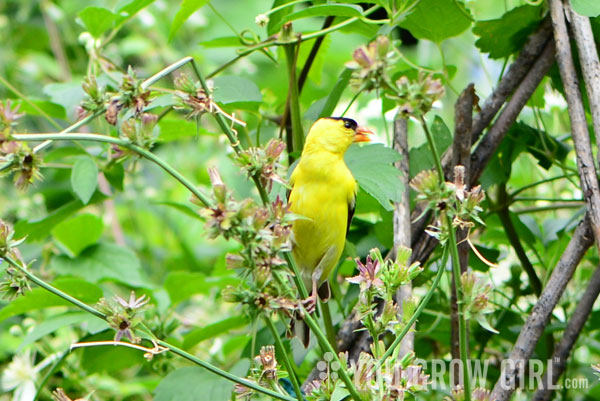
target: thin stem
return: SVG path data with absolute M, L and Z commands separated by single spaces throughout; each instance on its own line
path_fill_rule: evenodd
M 333 360 L 338 363 L 339 369 L 336 371 L 340 376 L 351 396 L 356 401 L 360 401 L 362 400 L 349 376 L 345 365 L 340 360 L 336 352 L 320 329 L 318 325 L 311 315 L 307 313 L 306 309 L 301 305 L 302 311 L 304 314 L 303 319 L 315 334 L 321 347 L 324 352 L 328 352 L 333 356 Z
M 161 340 L 155 340 L 157 344 L 168 349 L 174 353 L 228 380 L 242 385 L 258 392 L 283 401 L 298 401 L 291 397 L 260 386 L 248 380 L 236 376 L 209 363 L 200 359 L 189 353 L 171 344 Z
M 308 293 L 301 275 L 290 253 L 286 252 L 287 253 L 283 253 L 284 259 L 285 257 L 286 262 L 291 269 L 293 273 L 293 279 L 300 293 L 302 299 L 308 298 Z
M 155 339 L 156 343 L 161 346 L 167 348 L 174 353 L 185 358 L 210 371 L 230 381 L 243 385 L 256 391 L 280 400 L 287 401 L 298 401 L 288 396 L 283 395 L 244 379 L 238 377 L 196 357 L 162 340 Z M 40 279 L 31 273 L 15 261 L 10 256 L 6 255 L 2 258 L 16 268 L 23 272 L 30 280 L 46 290 L 58 296 L 89 313 L 104 320 L 108 319 L 106 315 L 94 308 L 78 300 Z M 150 334 L 154 339 L 155 337 L 151 332 Z
M 298 401 L 303 401 L 302 393 L 299 382 L 292 364 L 289 358 L 286 350 L 283 344 L 281 337 L 278 332 L 272 320 L 269 316 L 265 315 L 264 318 L 266 324 L 270 329 L 275 340 L 276 346 L 279 350 L 286 370 L 287 370 L 291 382 L 297 397 Z
M 285 46 L 285 52 L 288 69 L 288 75 L 289 87 L 288 96 L 290 107 L 290 111 L 292 127 L 293 149 L 289 150 L 290 154 L 294 150 L 302 150 L 304 143 L 304 135 L 301 120 L 298 86 L 296 76 L 296 65 L 298 49 L 294 43 L 289 45 Z
M 420 121 L 431 149 L 435 163 L 439 178 L 440 184 L 444 183 L 445 178 L 441 161 L 437 148 L 436 148 L 434 139 L 430 131 L 423 116 L 420 116 Z
M 39 113 L 52 125 L 57 129 L 61 129 L 62 127 L 37 105 L 26 97 L 26 96 L 4 78 L 0 75 L 0 82 L 16 95 L 23 101 Z
M 156 164 L 176 179 L 183 185 L 207 207 L 210 207 L 212 203 L 208 197 L 200 192 L 191 182 L 172 167 L 153 153 L 139 146 L 119 138 L 99 134 L 77 133 L 65 134 L 41 133 L 39 134 L 15 134 L 12 136 L 14 140 L 21 141 L 65 140 L 75 140 L 99 142 L 114 144 L 128 149 L 149 160 Z
M 329 307 L 329 303 L 327 302 L 320 301 L 321 311 L 325 328 L 327 338 L 330 343 L 337 353 L 336 334 L 333 325 L 330 308 Z
M 375 370 L 379 369 L 384 363 L 386 359 L 391 356 L 398 345 L 410 330 L 424 310 L 440 282 L 447 262 L 448 254 L 447 250 L 444 249 L 442 260 L 437 273 L 431 286 L 412 316 L 380 359 L 375 367 Z
M 27 278 L 39 286 L 71 303 L 89 313 L 106 321 L 106 316 L 105 314 L 90 306 L 67 294 L 53 286 L 47 283 L 30 272 L 27 268 L 23 266 L 8 255 L 4 255 L 2 259 L 6 260 L 9 264 L 16 268 L 28 277 Z
M 516 190 L 509 195 L 509 198 L 514 198 L 520 193 L 528 189 L 530 189 L 536 186 L 567 177 L 568 176 L 573 177 L 577 175 L 573 172 L 572 174 L 564 175 L 557 176 L 544 179 L 524 186 Z
M 452 257 L 452 269 L 456 287 L 459 323 L 459 325 L 460 358 L 461 358 L 463 373 L 463 384 L 465 397 L 465 401 L 470 401 L 471 396 L 470 389 L 470 382 L 468 361 L 467 348 L 467 328 L 463 309 L 464 305 L 463 303 L 464 295 L 462 285 L 460 279 L 460 263 L 456 239 L 456 234 L 450 216 L 446 215 L 446 224 L 449 235 L 449 245 Z

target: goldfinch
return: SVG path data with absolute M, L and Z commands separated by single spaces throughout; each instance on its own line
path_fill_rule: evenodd
M 307 288 L 312 288 L 310 299 L 316 303 L 317 286 L 325 282 L 341 256 L 349 226 L 354 212 L 357 183 L 344 161 L 344 154 L 353 142 L 368 142 L 371 131 L 357 125 L 356 121 L 348 118 L 331 118 L 320 118 L 314 123 L 309 132 L 299 161 L 291 176 L 290 183 L 292 187 L 289 197 L 290 211 L 303 217 L 293 221 L 292 251 L 293 256 Z

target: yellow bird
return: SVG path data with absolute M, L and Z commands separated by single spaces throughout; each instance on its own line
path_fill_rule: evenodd
M 371 131 L 357 125 L 356 121 L 348 118 L 331 118 L 320 118 L 314 123 L 309 132 L 299 161 L 291 176 L 292 189 L 289 197 L 290 211 L 303 217 L 293 222 L 292 250 L 293 256 L 307 288 L 313 288 L 309 299 L 316 303 L 317 291 L 318 286 L 326 281 L 332 270 L 336 265 L 342 253 L 348 229 L 354 212 L 357 183 L 344 161 L 344 154 L 353 142 L 368 142 Z

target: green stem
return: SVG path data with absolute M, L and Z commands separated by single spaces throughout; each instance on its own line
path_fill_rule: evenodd
M 60 134 L 58 133 L 42 133 L 38 134 L 16 134 L 12 135 L 13 139 L 19 141 L 33 141 L 56 140 L 76 140 L 98 142 L 114 144 L 128 149 L 149 160 L 156 164 L 176 179 L 198 198 L 206 207 L 210 207 L 212 203 L 210 199 L 203 194 L 189 181 L 175 169 L 151 152 L 137 145 L 131 143 L 122 139 L 104 135 L 83 133 Z
M 8 255 L 4 255 L 2 259 L 6 260 L 9 264 L 16 268 L 28 277 L 27 278 L 36 284 L 59 297 L 60 297 L 89 313 L 106 321 L 106 315 L 94 308 L 65 293 L 53 286 L 47 283 L 33 274 L 26 268 L 24 267 Z
M 37 105 L 29 99 L 22 93 L 5 79 L 0 75 L 0 82 L 16 95 L 23 101 L 35 110 L 42 116 L 52 125 L 57 129 L 61 129 L 62 127 Z
M 380 359 L 375 367 L 375 370 L 379 369 L 384 363 L 386 359 L 391 356 L 395 349 L 410 330 L 426 307 L 438 286 L 444 271 L 447 262 L 448 254 L 446 250 L 444 250 L 441 263 L 438 269 L 438 271 L 430 288 L 409 320 L 406 325 L 398 335 Z
M 338 351 L 336 341 L 336 333 L 334 329 L 332 320 L 331 313 L 328 302 L 324 302 L 320 302 L 324 326 L 325 326 L 326 335 L 329 342 L 337 353 Z
M 443 170 L 439 153 L 435 145 L 434 139 L 429 129 L 423 116 L 420 116 L 420 121 L 424 131 L 426 135 L 427 140 L 431 149 L 436 166 L 437 171 L 440 184 L 443 184 L 445 180 L 445 176 Z
M 467 330 L 466 321 L 464 315 L 464 295 L 462 285 L 460 279 L 461 272 L 460 267 L 460 262 L 456 239 L 456 234 L 450 216 L 446 215 L 446 223 L 449 234 L 449 245 L 452 257 L 452 269 L 456 288 L 459 323 L 459 337 L 460 355 L 463 371 L 463 384 L 465 397 L 465 401 L 470 401 L 471 394 L 470 391 L 470 382 L 467 349 Z
M 534 187 L 539 185 L 554 181 L 560 179 L 565 178 L 568 176 L 576 176 L 576 174 L 568 174 L 567 176 L 563 175 L 547 178 L 524 186 L 512 192 L 512 193 L 507 196 L 510 198 L 514 198 L 520 193 L 521 193 L 526 190 Z
M 283 344 L 281 337 L 278 332 L 271 318 L 265 315 L 264 318 L 266 324 L 270 329 L 275 340 L 276 346 L 279 350 L 281 356 L 283 360 L 284 365 L 289 375 L 289 377 L 297 397 L 298 401 L 303 401 L 302 393 L 299 382 L 292 364 L 289 358 L 286 350 Z
M 297 401 L 297 400 L 286 395 L 281 394 L 269 389 L 265 388 L 247 380 L 238 377 L 209 363 L 204 361 L 185 351 L 171 344 L 161 340 L 155 340 L 157 344 L 166 348 L 167 348 L 174 353 L 228 380 L 242 385 L 261 393 L 280 400 L 289 401 Z
M 210 371 L 230 381 L 243 385 L 256 391 L 280 400 L 287 401 L 297 401 L 289 396 L 280 394 L 260 386 L 245 379 L 240 378 L 214 366 L 162 340 L 156 339 L 156 343 L 170 350 L 174 353 L 185 358 Z M 108 317 L 98 310 L 76 299 L 44 281 L 31 273 L 6 254 L 3 259 L 16 268 L 23 272 L 30 280 L 46 290 L 56 295 L 89 313 L 104 320 Z M 156 336 L 152 335 L 153 339 Z
M 286 252 L 282 254 L 293 273 L 293 279 L 296 285 L 299 290 L 302 300 L 308 298 L 308 293 L 301 275 L 290 253 Z
M 338 363 L 339 369 L 336 371 L 340 376 L 351 396 L 356 401 L 362 401 L 362 400 L 346 370 L 347 368 L 340 360 L 337 354 L 327 339 L 327 337 L 323 334 L 318 325 L 311 315 L 307 313 L 306 309 L 301 305 L 302 311 L 304 314 L 303 319 L 315 334 L 323 352 L 329 352 L 333 356 L 333 360 Z
M 296 75 L 297 48 L 295 43 L 293 43 L 285 46 L 285 52 L 288 69 L 288 74 L 289 90 L 288 94 L 292 127 L 293 149 L 287 151 L 290 153 L 294 151 L 303 149 L 304 143 L 304 135 L 301 121 L 299 97 L 298 87 Z

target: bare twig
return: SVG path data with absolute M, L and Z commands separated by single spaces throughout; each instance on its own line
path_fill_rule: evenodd
M 565 370 L 567 359 L 579 335 L 589 316 L 595 302 L 600 292 L 600 266 L 598 266 L 594 272 L 584 293 L 578 303 L 573 314 L 569 320 L 566 328 L 560 341 L 557 345 L 556 349 L 550 361 L 552 366 L 548 366 L 545 374 L 542 380 L 542 387 L 536 391 L 532 400 L 535 401 L 546 401 L 550 400 L 552 393 L 550 386 L 556 384 L 558 379 Z M 552 372 L 552 378 L 548 377 L 548 372 Z
M 475 98 L 474 84 L 469 84 L 460 95 L 455 104 L 455 131 L 451 154 L 452 154 L 452 160 L 451 165 L 456 167 L 460 165 L 464 167 L 464 181 L 469 183 L 470 169 L 471 143 L 471 135 L 473 119 L 473 106 Z M 451 289 L 451 313 L 450 317 L 451 325 L 451 354 L 453 359 L 460 359 L 459 327 L 458 300 L 456 290 L 456 282 L 452 274 Z M 469 251 L 469 245 L 465 240 L 468 234 L 468 228 L 458 229 L 456 233 L 457 237 L 460 268 L 461 274 L 467 271 Z M 454 364 L 454 386 L 458 385 L 460 377 L 460 368 L 458 364 Z M 452 171 L 450 179 L 454 180 L 454 174 Z
M 527 74 L 506 105 L 497 119 L 487 133 L 482 139 L 474 151 L 471 159 L 472 167 L 470 180 L 472 184 L 476 183 L 492 156 L 510 128 L 514 123 L 523 108 L 536 89 L 547 72 L 554 63 L 554 41 L 549 41 L 546 45 L 543 52 Z
M 556 56 L 563 85 L 568 105 L 568 110 L 570 118 L 572 136 L 576 151 L 578 168 L 583 194 L 586 201 L 591 224 L 597 244 L 600 239 L 600 192 L 585 114 L 580 91 L 577 73 L 574 66 L 563 6 L 560 0 L 550 0 L 549 3 L 556 45 Z
M 491 395 L 489 399 L 499 401 L 507 401 L 514 391 L 518 376 L 522 366 L 529 360 L 549 320 L 553 310 L 560 298 L 567 284 L 585 253 L 592 245 L 594 240 L 587 214 L 575 231 L 565 251 L 553 271 L 542 293 L 523 326 L 507 362 L 503 364 L 503 369 Z
M 569 15 L 573 34 L 578 50 L 579 57 L 592 117 L 594 130 L 596 136 L 600 135 L 600 64 L 590 21 L 588 17 L 581 16 L 575 12 L 567 1 L 564 6 Z M 600 141 L 597 141 L 597 145 L 600 150 Z
M 394 204 L 393 223 L 393 241 L 394 247 L 393 252 L 394 258 L 397 253 L 399 247 L 410 247 L 410 228 L 411 224 L 410 215 L 409 160 L 409 151 L 407 138 L 408 124 L 408 120 L 397 114 L 394 123 L 393 146 L 400 154 L 402 158 L 394 164 L 401 172 L 400 179 L 402 180 L 403 188 L 402 197 L 401 201 Z M 397 290 L 396 297 L 397 304 L 402 308 L 403 301 L 412 298 L 412 284 L 409 282 Z M 405 336 L 400 344 L 400 349 L 399 353 L 400 357 L 414 350 L 414 332 L 412 331 Z

